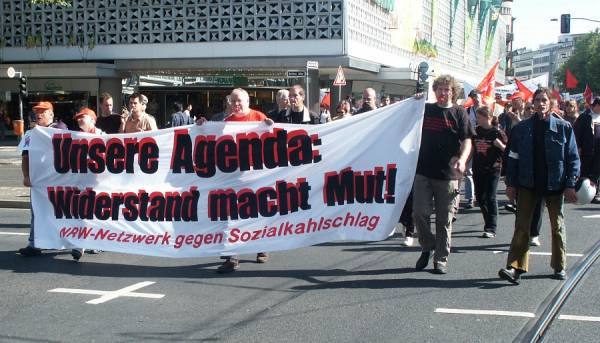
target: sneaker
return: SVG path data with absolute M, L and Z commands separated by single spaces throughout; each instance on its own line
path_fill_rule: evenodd
M 447 274 L 448 272 L 448 268 L 446 263 L 439 262 L 435 262 L 434 265 L 433 273 L 436 274 Z
M 256 257 L 256 262 L 259 263 L 265 263 L 267 262 L 269 257 L 268 253 L 260 252 L 262 253 L 258 253 Z
M 429 252 L 422 252 L 421 255 L 417 261 L 415 267 L 416 271 L 421 271 L 427 267 L 430 257 L 431 253 Z
M 509 267 L 507 268 L 503 268 L 499 270 L 499 277 L 512 283 L 518 285 L 520 281 L 520 276 L 522 272 L 513 268 Z
M 230 273 L 233 272 L 239 268 L 239 260 L 237 259 L 227 259 L 222 265 L 218 267 L 217 272 L 217 273 L 222 274 Z
M 496 236 L 497 235 L 493 232 L 488 231 L 484 231 L 482 237 L 485 238 L 495 238 Z
M 504 209 L 512 213 L 516 213 L 517 210 L 515 205 L 510 203 L 506 203 L 508 204 L 505 204 Z
M 84 253 L 84 249 L 73 249 L 72 248 L 71 255 L 75 261 L 79 261 L 81 257 L 82 257 Z
M 540 246 L 541 244 L 539 237 L 540 236 L 535 236 L 530 238 L 530 243 L 529 241 L 530 246 Z
M 559 271 L 554 271 L 553 277 L 556 279 L 561 280 L 566 280 L 567 276 L 566 272 L 564 269 Z
M 400 242 L 400 244 L 401 246 L 410 247 L 412 246 L 414 242 L 414 238 L 412 237 L 405 237 L 403 241 Z
M 42 251 L 41 249 L 30 246 L 27 246 L 27 247 L 19 249 L 19 254 L 26 257 L 38 256 L 41 255 Z

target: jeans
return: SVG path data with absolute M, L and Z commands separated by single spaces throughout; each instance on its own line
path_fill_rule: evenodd
M 467 202 L 471 202 L 474 198 L 474 184 L 473 175 L 472 164 L 472 160 L 471 160 L 467 163 L 466 170 L 464 176 L 464 189 L 465 199 Z
M 435 249 L 434 262 L 439 263 L 447 263 L 451 245 L 452 219 L 454 215 L 456 203 L 459 193 L 458 184 L 458 180 L 442 180 L 430 178 L 417 174 L 415 180 L 413 187 L 413 215 L 414 221 L 418 234 L 418 239 L 423 252 L 429 252 Z M 431 230 L 430 218 L 433 210 L 435 204 L 435 235 Z
M 495 233 L 497 228 L 498 206 L 496 195 L 499 179 L 499 172 L 482 171 L 474 173 L 473 177 L 474 179 L 475 195 L 484 219 L 484 231 Z
M 511 243 L 510 249 L 507 260 L 507 266 L 527 272 L 528 268 L 530 230 L 533 218 L 535 207 L 541 196 L 530 190 L 525 188 L 518 188 L 518 192 L 517 211 L 515 223 L 515 231 Z M 563 194 L 547 195 L 543 198 L 545 202 L 548 212 L 552 234 L 552 246 L 551 267 L 556 271 L 560 271 L 566 269 L 566 230 L 564 222 L 563 206 L 564 200 Z

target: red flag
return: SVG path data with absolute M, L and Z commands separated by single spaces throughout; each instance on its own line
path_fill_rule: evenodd
M 577 87 L 578 81 L 572 73 L 568 67 L 566 69 L 566 88 L 569 89 L 573 89 Z
M 586 83 L 586 87 L 584 92 L 583 93 L 584 98 L 587 104 L 591 106 L 593 99 L 593 94 L 591 88 Z
M 552 90 L 552 94 L 554 98 L 558 100 L 559 102 L 562 101 L 561 96 L 558 90 L 554 88 Z
M 519 91 L 523 93 L 523 100 L 526 101 L 530 101 L 533 95 L 533 92 L 519 80 L 515 78 L 515 83 L 517 86 L 519 90 Z
M 479 91 L 482 97 L 482 101 L 481 101 L 483 105 L 492 106 L 495 102 L 495 79 L 496 71 L 499 65 L 499 61 L 497 61 L 488 72 L 476 88 L 477 91 Z M 468 98 L 463 105 L 466 109 L 467 108 L 473 105 L 473 100 L 470 98 Z

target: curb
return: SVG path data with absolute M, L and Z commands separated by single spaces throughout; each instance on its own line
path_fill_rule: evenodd
M 0 200 L 0 208 L 13 209 L 30 209 L 30 201 L 16 200 Z

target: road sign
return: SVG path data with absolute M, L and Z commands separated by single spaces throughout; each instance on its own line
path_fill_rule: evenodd
M 346 84 L 346 79 L 344 75 L 343 69 L 340 65 L 338 68 L 338 69 L 335 80 L 334 79 L 333 85 L 336 86 L 345 86 Z
M 292 77 L 306 77 L 306 71 L 296 70 L 288 70 L 287 73 L 287 77 L 291 78 Z
M 318 61 L 307 61 L 306 66 L 309 69 L 319 69 L 319 66 Z

